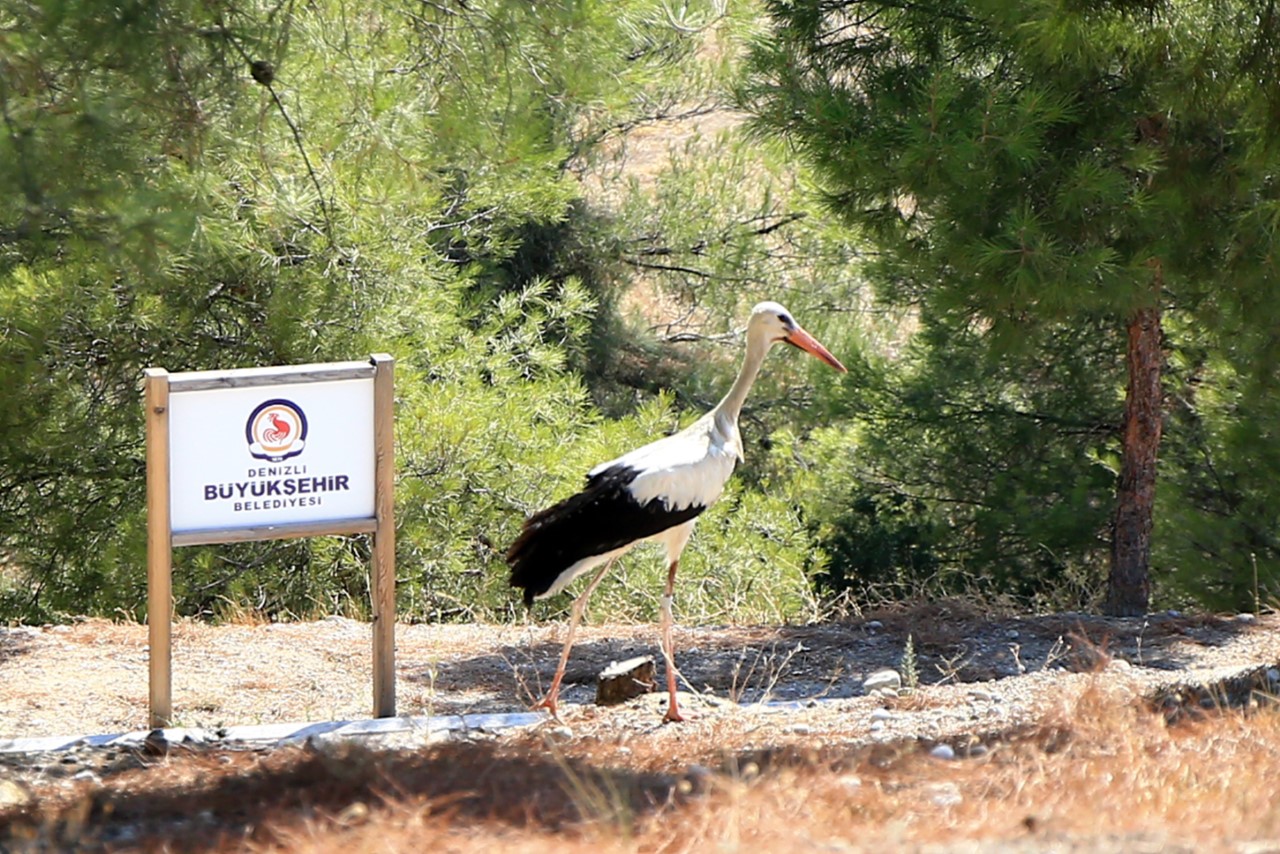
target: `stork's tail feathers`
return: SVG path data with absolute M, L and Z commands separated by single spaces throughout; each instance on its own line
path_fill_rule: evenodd
M 579 573 L 598 563 L 592 559 L 607 555 L 697 516 L 705 508 L 697 505 L 671 512 L 659 498 L 640 505 L 626 487 L 637 475 L 636 469 L 619 465 L 600 472 L 591 477 L 582 491 L 532 516 L 525 522 L 521 533 L 505 555 L 511 570 L 510 585 L 524 589 L 524 602 L 529 606 L 537 598 L 560 589 Z
M 536 596 L 546 592 L 567 564 L 555 554 L 555 513 L 561 510 L 563 502 L 528 518 L 525 523 L 519 536 L 507 551 L 505 558 L 511 569 L 509 584 L 514 587 L 524 588 L 523 599 L 526 606 L 531 606 Z

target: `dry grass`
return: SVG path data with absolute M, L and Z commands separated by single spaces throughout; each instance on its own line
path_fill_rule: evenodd
M 857 748 L 772 743 L 758 730 L 728 722 L 647 730 L 626 738 L 553 740 L 550 731 L 499 742 L 448 744 L 410 753 L 375 753 L 352 747 L 329 753 L 300 748 L 264 753 L 175 754 L 154 765 L 69 789 L 52 786 L 30 808 L 0 814 L 0 846 L 18 850 L 39 838 L 49 845 L 162 850 L 344 852 L 406 850 L 636 851 L 912 849 L 933 844 L 1122 851 L 1135 846 L 1233 851 L 1263 840 L 1280 845 L 1280 803 L 1274 796 L 1274 781 L 1280 778 L 1280 714 L 1228 712 L 1169 727 L 1161 716 L 1106 688 L 1101 679 L 1074 702 L 1031 727 L 988 737 L 981 755 L 952 761 L 934 759 L 917 742 Z

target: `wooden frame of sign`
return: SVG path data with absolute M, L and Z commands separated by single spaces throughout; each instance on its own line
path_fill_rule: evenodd
M 396 715 L 394 645 L 395 611 L 394 436 L 393 423 L 394 361 L 388 354 L 375 354 L 366 361 L 171 374 L 162 368 L 145 370 L 146 451 L 148 536 L 149 726 L 164 727 L 172 722 L 172 548 L 180 546 L 328 535 L 373 534 L 371 577 L 373 716 L 388 717 Z M 246 513 L 246 522 L 174 531 L 174 498 L 171 489 L 173 439 L 170 425 L 173 397 L 188 392 L 236 389 L 261 389 L 264 394 L 282 387 L 372 379 L 372 501 L 367 510 L 346 518 L 251 525 L 252 513 Z M 326 487 L 326 478 L 300 478 L 291 485 L 299 491 Z M 293 422 L 305 438 L 308 420 L 295 405 L 298 421 Z M 218 497 L 216 484 L 206 488 L 205 500 Z M 281 409 L 287 430 L 291 410 Z M 329 477 L 327 486 L 347 484 Z M 254 413 L 244 431 L 252 434 Z M 285 471 L 306 466 L 291 466 L 273 471 Z M 251 483 L 240 484 L 241 496 Z M 277 460 L 281 457 L 259 456 L 265 460 Z

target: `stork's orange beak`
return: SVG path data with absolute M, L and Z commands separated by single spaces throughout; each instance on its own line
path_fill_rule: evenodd
M 811 354 L 842 373 L 848 372 L 844 365 L 835 357 L 819 342 L 808 333 L 797 325 L 795 329 L 787 336 L 782 339 L 792 345 Z

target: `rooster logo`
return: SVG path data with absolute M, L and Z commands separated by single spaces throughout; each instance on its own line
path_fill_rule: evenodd
M 264 438 L 269 442 L 276 444 L 282 443 L 289 435 L 292 431 L 292 426 L 289 421 L 282 418 L 279 413 L 272 411 L 268 416 L 272 423 L 272 427 L 266 429 L 263 433 Z
M 272 399 L 259 404 L 250 415 L 246 424 L 246 437 L 252 457 L 273 462 L 278 462 L 298 455 L 304 450 L 307 431 L 307 421 L 302 409 L 294 402 L 283 399 Z

